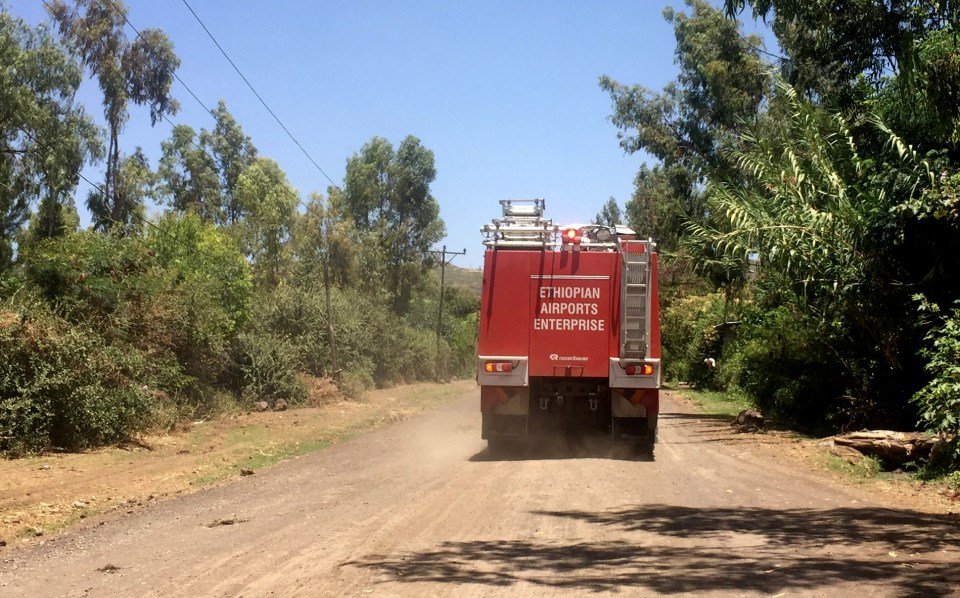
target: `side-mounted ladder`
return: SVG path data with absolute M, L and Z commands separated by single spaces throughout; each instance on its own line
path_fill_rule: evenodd
M 638 360 L 646 358 L 650 331 L 649 315 L 650 311 L 649 274 L 652 241 L 637 241 L 631 240 L 623 242 L 621 253 L 622 257 L 620 333 L 620 360 Z

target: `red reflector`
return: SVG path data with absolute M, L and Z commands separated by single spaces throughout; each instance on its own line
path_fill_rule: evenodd
M 486 362 L 484 365 L 485 372 L 492 373 L 508 373 L 512 371 L 512 364 L 509 362 Z
M 636 366 L 630 365 L 625 368 L 626 375 L 634 375 L 637 371 L 637 370 Z

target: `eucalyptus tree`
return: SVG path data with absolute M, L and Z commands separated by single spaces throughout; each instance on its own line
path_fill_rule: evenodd
M 703 0 L 687 0 L 686 4 L 693 12 L 689 15 L 666 8 L 663 16 L 673 25 L 677 43 L 675 57 L 681 73 L 659 93 L 640 85 L 625 85 L 605 76 L 600 79 L 601 88 L 610 93 L 614 110 L 611 120 L 620 130 L 617 137 L 626 152 L 646 151 L 668 168 L 681 167 L 687 176 L 675 181 L 681 201 L 690 201 L 709 173 L 729 171 L 731 167 L 722 152 L 731 135 L 755 119 L 769 90 L 767 70 L 759 55 L 762 40 L 756 36 L 744 36 L 737 21 L 726 19 L 722 13 Z
M 181 124 L 173 127 L 170 139 L 161 142 L 162 155 L 157 172 L 160 183 L 160 189 L 171 207 L 180 212 L 193 212 L 207 222 L 220 223 L 223 219 L 223 192 L 216 162 L 211 153 L 201 142 L 193 128 L 188 125 Z
M 143 29 L 132 42 L 124 32 L 127 10 L 121 0 L 76 0 L 73 7 L 63 0 L 50 0 L 49 11 L 63 39 L 97 80 L 101 89 L 108 134 L 105 178 L 102 191 L 91 196 L 90 208 L 98 228 L 105 229 L 120 226 L 129 228 L 139 207 L 127 203 L 131 196 L 124 195 L 117 182 L 121 174 L 121 155 L 118 138 L 128 118 L 128 106 L 130 102 L 148 107 L 152 124 L 177 111 L 178 105 L 170 94 L 175 71 L 180 62 L 173 50 L 173 45 L 164 33 L 157 29 Z
M 600 212 L 596 214 L 594 221 L 595 224 L 610 226 L 623 222 L 622 212 L 615 198 L 611 196 L 603 205 Z
M 216 163 L 223 196 L 223 224 L 229 225 L 236 224 L 245 217 L 243 206 L 236 196 L 235 192 L 240 176 L 257 158 L 257 150 L 250 137 L 246 135 L 240 125 L 228 110 L 224 101 L 220 100 L 217 107 L 212 112 L 216 122 L 213 131 L 201 130 L 200 140 L 203 147 L 208 148 Z
M 138 145 L 133 154 L 121 157 L 118 168 L 114 175 L 112 199 L 108 199 L 103 189 L 90 190 L 86 203 L 90 210 L 94 228 L 100 230 L 109 230 L 118 234 L 136 234 L 142 232 L 146 218 L 146 200 L 154 195 L 157 182 L 156 175 L 150 168 L 148 158 Z M 114 219 L 114 214 L 121 214 L 122 221 Z
M 274 285 L 280 283 L 289 264 L 291 248 L 289 243 L 295 221 L 298 198 L 296 190 L 288 182 L 286 175 L 275 161 L 265 158 L 258 158 L 238 178 L 235 192 L 240 206 L 249 215 L 238 230 L 247 254 L 253 261 L 255 277 L 259 282 Z
M 884 85 L 891 75 L 911 74 L 917 64 L 919 42 L 931 31 L 955 31 L 960 18 L 960 4 L 951 0 L 847 0 L 840 2 L 828 0 L 724 0 L 727 15 L 734 16 L 751 7 L 754 18 L 761 18 L 769 23 L 786 55 L 783 65 L 784 76 L 800 93 L 824 105 L 842 110 L 863 112 L 863 101 Z
M 685 0 L 691 14 L 664 9 L 664 18 L 673 25 L 676 41 L 675 61 L 681 70 L 679 76 L 658 92 L 639 85 L 625 85 L 605 76 L 600 79 L 601 88 L 608 92 L 613 102 L 612 122 L 617 126 L 621 146 L 629 153 L 645 151 L 658 161 L 652 168 L 644 167 L 636 177 L 634 196 L 625 204 L 632 225 L 664 242 L 665 258 L 682 259 L 671 255 L 684 231 L 681 226 L 685 218 L 704 223 L 711 216 L 705 204 L 703 190 L 709 176 L 737 177 L 737 165 L 727 158 L 726 150 L 734 143 L 736 134 L 762 116 L 770 89 L 768 68 L 759 55 L 762 42 L 759 36 L 744 36 L 739 22 L 726 18 L 722 12 L 703 0 Z M 729 293 L 744 282 L 744 264 L 717 259 L 711 261 L 705 273 L 713 285 L 724 287 Z M 710 252 L 710 246 L 700 250 Z
M 5 66 L 0 71 L 0 272 L 11 266 L 13 243 L 30 214 L 31 207 L 40 204 L 40 212 L 47 218 L 47 226 L 38 227 L 38 235 L 54 236 L 64 230 L 63 206 L 69 202 L 79 180 L 79 174 L 84 163 L 99 156 L 102 151 L 99 132 L 81 106 L 73 99 L 82 77 L 81 68 L 72 60 L 44 28 L 33 29 L 6 11 L 0 11 L 0 60 Z
M 434 154 L 414 136 L 407 136 L 395 150 L 390 142 L 383 138 L 375 137 L 348 160 L 342 197 L 338 201 L 346 216 L 352 220 L 358 232 L 373 239 L 379 247 L 379 259 L 384 261 L 388 290 L 392 294 L 394 309 L 399 313 L 404 313 L 409 304 L 412 290 L 424 278 L 426 251 L 444 236 L 444 223 L 439 217 L 439 204 L 430 191 L 430 186 L 436 177 Z

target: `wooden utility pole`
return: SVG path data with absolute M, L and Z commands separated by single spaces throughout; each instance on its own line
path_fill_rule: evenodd
M 444 245 L 441 251 L 429 251 L 428 253 L 440 256 L 441 272 L 441 283 L 440 296 L 436 334 L 437 378 L 443 378 L 445 373 L 442 362 L 440 358 L 440 340 L 441 336 L 445 285 L 445 266 L 453 260 L 457 255 L 466 255 L 466 249 L 460 252 L 447 251 L 446 245 Z M 447 259 L 448 254 L 451 257 Z
M 323 264 L 323 272 L 327 321 L 327 328 L 333 381 L 339 386 L 341 379 L 341 370 L 336 345 L 334 329 L 332 320 L 333 316 L 332 312 L 330 292 L 329 267 L 330 251 L 328 233 L 328 228 L 329 222 L 326 210 L 323 211 L 321 223 L 321 233 L 324 247 Z

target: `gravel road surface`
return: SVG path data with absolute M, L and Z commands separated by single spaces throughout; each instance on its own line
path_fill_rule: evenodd
M 960 532 L 955 519 L 899 508 L 866 486 L 842 485 L 732 435 L 724 422 L 694 413 L 685 403 L 665 397 L 655 460 L 634 458 L 598 443 L 563 444 L 505 457 L 492 457 L 479 437 L 479 396 L 476 390 L 440 409 L 205 491 L 156 504 L 6 555 L 0 563 L 0 597 L 219 596 L 532 596 L 582 595 L 823 596 L 960 596 Z

